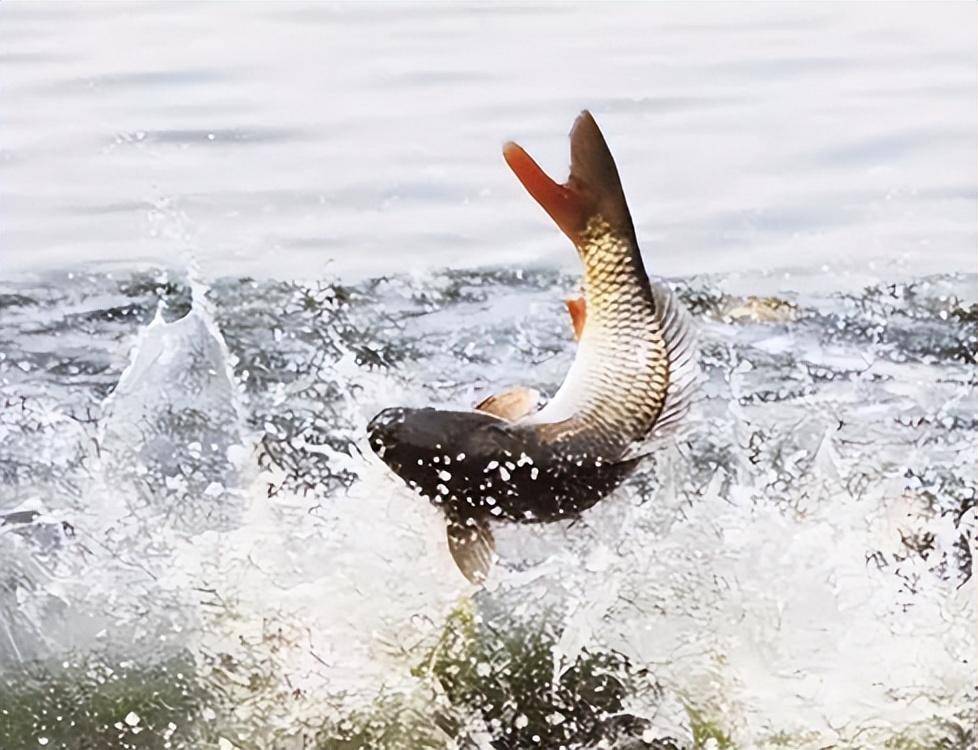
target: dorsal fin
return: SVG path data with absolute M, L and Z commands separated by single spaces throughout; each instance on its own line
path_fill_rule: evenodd
M 521 386 L 515 386 L 499 393 L 490 395 L 474 406 L 475 410 L 484 412 L 508 421 L 514 422 L 531 413 L 536 407 L 540 399 L 539 391 Z
M 614 159 L 592 115 L 586 109 L 578 116 L 570 133 L 571 147 L 570 175 L 565 183 L 559 184 L 552 180 L 521 147 L 512 142 L 505 144 L 503 151 L 505 160 L 530 194 L 553 219 L 560 229 L 577 245 L 582 231 L 592 217 L 601 216 L 615 232 L 635 244 L 635 232 Z

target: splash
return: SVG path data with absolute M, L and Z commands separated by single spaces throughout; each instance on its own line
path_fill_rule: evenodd
M 7 504 L 0 538 L 8 572 L 3 593 L 4 663 L 108 652 L 153 665 L 188 653 L 199 695 L 188 721 L 197 740 L 296 746 L 378 736 L 394 726 L 436 748 L 460 737 L 519 743 L 547 735 L 571 747 L 670 739 L 676 746 L 809 747 L 951 736 L 949 727 L 967 727 L 973 692 L 974 387 L 971 279 L 945 277 L 828 296 L 809 278 L 805 293 L 781 297 L 736 295 L 723 279 L 691 280 L 678 291 L 699 320 L 706 382 L 696 421 L 623 489 L 573 523 L 499 528 L 501 564 L 486 590 L 474 590 L 453 570 L 438 513 L 394 480 L 361 444 L 365 420 L 392 403 L 468 407 L 492 389 L 521 383 L 552 394 L 572 354 L 572 337 L 559 300 L 574 282 L 558 275 L 491 272 L 311 285 L 227 280 L 189 285 L 145 277 L 90 279 L 92 294 L 128 299 L 125 321 L 65 316 L 62 296 L 50 295 L 45 314 L 60 318 L 64 342 L 83 332 L 96 342 L 87 356 L 113 363 L 94 385 L 52 379 L 44 384 L 51 440 L 79 458 L 63 464 L 78 493 L 54 493 L 40 453 L 30 503 Z M 600 671 L 619 696 L 585 716 L 568 710 Z M 88 387 L 95 426 L 56 416 L 76 406 Z M 524 696 L 522 705 L 489 705 L 507 691 Z M 22 378 L 5 395 L 27 392 Z
M 139 514 L 144 510 L 161 516 L 163 525 L 194 534 L 209 528 L 230 528 L 244 505 L 235 491 L 249 440 L 240 395 L 233 373 L 233 364 L 201 283 L 191 282 L 191 311 L 169 323 L 165 318 L 166 304 L 161 301 L 152 321 L 141 332 L 132 350 L 130 362 L 102 408 L 100 444 L 106 483 L 130 483 L 128 491 L 118 493 L 131 513 Z

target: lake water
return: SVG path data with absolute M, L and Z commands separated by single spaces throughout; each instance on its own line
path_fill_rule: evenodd
M 0 4 L 0 699 L 0 748 L 323 749 L 516 748 L 970 748 L 974 745 L 976 336 L 976 9 L 972 4 L 818 5 L 24 4 Z M 556 176 L 563 176 L 570 122 L 582 107 L 593 110 L 616 156 L 649 268 L 669 278 L 697 322 L 704 390 L 684 433 L 663 446 L 623 488 L 572 523 L 498 528 L 499 561 L 486 589 L 469 586 L 452 565 L 439 512 L 409 492 L 373 456 L 363 438 L 366 421 L 387 405 L 466 407 L 513 383 L 553 394 L 575 354 L 563 300 L 579 286 L 576 254 L 504 166 L 500 144 L 516 139 Z
M 175 263 L 193 256 L 207 276 L 234 274 L 291 278 L 325 272 L 371 274 L 426 268 L 538 263 L 573 268 L 576 259 L 508 171 L 499 154 L 504 140 L 518 140 L 558 177 L 567 163 L 565 134 L 579 109 L 592 109 L 616 155 L 649 265 L 664 275 L 878 262 L 910 271 L 974 270 L 976 237 L 976 12 L 970 4 L 896 5 L 882 11 L 873 5 L 621 5 L 223 4 L 11 4 L 4 5 L 0 27 L 2 267 L 9 269 L 57 268 L 83 261 Z

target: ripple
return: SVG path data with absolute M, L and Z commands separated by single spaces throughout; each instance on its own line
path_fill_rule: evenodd
M 229 72 L 208 68 L 195 68 L 179 70 L 140 70 L 90 76 L 75 77 L 46 82 L 32 87 L 31 90 L 40 93 L 58 93 L 63 94 L 88 93 L 94 90 L 110 90 L 122 92 L 135 91 L 143 92 L 156 89 L 170 89 L 176 87 L 190 87 L 227 81 L 237 77 Z
M 112 138 L 111 143 L 115 144 L 126 143 L 144 143 L 186 145 L 201 144 L 221 146 L 232 145 L 293 142 L 308 137 L 307 133 L 299 129 L 279 128 L 259 126 L 230 128 L 183 128 L 131 131 L 120 133 Z
M 818 164 L 833 166 L 854 166 L 885 162 L 889 162 L 917 151 L 939 145 L 955 145 L 974 142 L 974 133 L 954 128 L 910 130 L 891 134 L 884 134 L 852 140 L 842 145 L 822 150 L 814 157 Z

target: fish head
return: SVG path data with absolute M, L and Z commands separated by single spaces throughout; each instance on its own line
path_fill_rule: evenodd
M 477 411 L 448 411 L 431 408 L 396 408 L 386 409 L 373 418 L 367 426 L 369 446 L 383 462 L 409 486 L 437 503 L 454 496 L 470 495 L 469 478 L 480 475 L 485 463 L 518 445 L 517 438 L 508 429 L 508 423 L 492 415 Z

